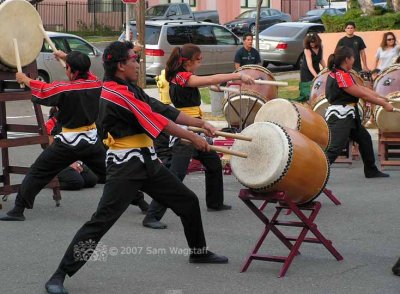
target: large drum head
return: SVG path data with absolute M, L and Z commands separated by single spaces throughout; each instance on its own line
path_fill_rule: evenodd
M 242 126 L 243 122 L 247 126 L 253 123 L 255 116 L 259 110 L 264 104 L 264 100 L 252 95 L 248 94 L 242 94 L 241 96 L 239 95 L 233 96 L 229 98 L 229 104 L 226 100 L 223 108 L 223 112 L 228 123 L 233 126 Z
M 241 134 L 254 138 L 251 142 L 236 140 L 232 146 L 232 150 L 244 152 L 248 154 L 248 158 L 243 158 L 232 156 L 231 162 L 231 166 L 233 173 L 240 183 L 247 187 L 254 189 L 261 189 L 273 184 L 280 179 L 286 172 L 287 167 L 290 165 L 290 143 L 288 138 L 283 129 L 274 123 L 265 122 L 263 123 L 255 123 L 242 131 Z
M 0 47 L 0 61 L 6 65 L 15 68 L 17 67 L 13 38 L 17 39 L 20 57 L 22 66 L 25 66 L 33 62 L 39 54 L 43 44 L 43 35 L 39 27 L 41 23 L 41 18 L 33 6 L 28 2 L 24 0 L 7 0 L 0 5 L 0 18 L 1 22 L 0 31 L 1 40 Z
M 388 112 L 381 106 L 377 106 L 375 112 L 375 119 L 378 129 L 379 129 L 384 132 L 400 132 L 400 114 L 396 112 Z M 398 92 L 393 95 L 389 96 L 391 100 L 395 100 L 390 102 L 395 108 L 400 108 L 400 92 Z
M 396 92 L 400 90 L 400 83 L 399 85 L 400 77 L 400 64 L 395 64 L 386 69 L 379 74 L 374 83 L 374 90 L 382 96 L 386 96 Z
M 300 120 L 299 113 L 295 105 L 291 102 L 285 99 L 279 99 L 279 98 L 270 101 L 263 105 L 257 113 L 254 122 L 264 122 L 268 121 L 273 122 L 291 129 L 299 130 L 300 126 Z

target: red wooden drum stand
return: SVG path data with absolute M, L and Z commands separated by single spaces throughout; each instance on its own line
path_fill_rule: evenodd
M 400 166 L 400 132 L 385 132 L 379 131 L 378 142 L 378 149 L 380 162 L 382 169 L 386 166 Z
M 284 192 L 264 193 L 255 193 L 248 189 L 240 189 L 239 197 L 247 206 L 261 221 L 265 226 L 256 244 L 242 265 L 241 272 L 245 272 L 248 268 L 253 260 L 259 260 L 277 262 L 282 262 L 283 264 L 279 273 L 278 277 L 284 277 L 295 256 L 300 254 L 299 248 L 303 242 L 309 243 L 322 244 L 338 261 L 343 260 L 342 256 L 333 246 L 331 241 L 325 238 L 323 234 L 318 230 L 317 226 L 314 222 L 322 205 L 317 201 L 313 201 L 304 205 L 296 205 Z M 290 250 L 289 255 L 285 256 L 275 256 L 258 253 L 260 248 L 270 231 Z M 269 203 L 275 204 L 276 211 L 270 220 L 261 209 L 256 206 L 253 202 L 255 200 L 260 200 L 265 202 L 264 208 Z M 302 228 L 300 234 L 296 237 L 285 236 L 277 226 L 295 227 Z M 278 221 L 279 214 L 285 210 L 291 210 L 299 219 L 299 221 Z M 309 230 L 316 237 L 307 237 Z M 303 211 L 311 212 L 308 216 Z
M 9 148 L 22 146 L 40 144 L 44 149 L 49 145 L 49 139 L 44 124 L 43 116 L 41 106 L 37 104 L 33 104 L 34 109 L 37 121 L 37 125 L 31 125 L 11 124 L 7 123 L 7 119 L 6 102 L 26 100 L 30 100 L 32 95 L 29 88 L 20 89 L 18 84 L 15 88 L 15 82 L 8 82 L 15 79 L 15 73 L 0 71 L 0 123 L 1 127 L 0 134 L 0 144 L 2 160 L 2 167 L 3 173 L 0 177 L 0 181 L 3 185 L 0 189 L 0 195 L 3 195 L 3 201 L 7 200 L 7 196 L 18 191 L 20 184 L 11 184 L 10 174 L 26 174 L 30 168 L 10 165 L 9 152 Z M 58 180 L 56 177 L 48 186 L 53 189 L 53 198 L 56 202 L 56 206 L 59 206 L 61 197 Z M 34 62 L 23 68 L 23 72 L 32 78 L 37 78 L 37 71 L 36 62 Z M 12 138 L 8 138 L 8 132 L 23 133 L 27 133 L 36 134 L 26 137 Z M 0 201 L 0 208 L 2 206 Z

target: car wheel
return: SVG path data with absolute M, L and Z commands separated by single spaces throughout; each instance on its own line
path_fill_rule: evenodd
M 43 71 L 39 71 L 38 74 L 38 76 L 36 80 L 38 80 L 44 82 L 49 83 L 50 81 L 49 75 L 45 72 Z
M 293 67 L 295 70 L 299 70 L 300 68 L 304 53 L 302 53 L 299 57 L 296 63 L 296 64 L 293 65 Z
M 256 34 L 256 28 L 255 24 L 251 24 L 253 25 L 250 25 L 249 30 L 253 35 L 254 37 Z
M 269 64 L 269 62 L 265 61 L 264 60 L 262 66 L 265 68 L 267 68 Z

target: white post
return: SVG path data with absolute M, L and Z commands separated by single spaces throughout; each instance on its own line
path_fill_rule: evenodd
M 125 35 L 126 33 L 125 39 L 126 41 L 130 41 L 130 30 L 129 13 L 130 12 L 129 9 L 130 6 L 127 2 L 126 5 L 126 30 Z

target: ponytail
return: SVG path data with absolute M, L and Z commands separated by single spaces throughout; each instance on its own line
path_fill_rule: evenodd
M 174 78 L 179 71 L 185 71 L 184 66 L 185 62 L 193 59 L 200 56 L 201 52 L 200 48 L 193 44 L 186 44 L 181 47 L 175 47 L 172 51 L 170 56 L 166 63 L 166 67 L 165 72 L 166 79 L 169 83 Z
M 335 52 L 329 56 L 327 64 L 329 70 L 333 71 L 337 68 L 341 67 L 341 64 L 347 59 L 345 58 L 350 58 L 355 56 L 352 48 L 342 46 L 337 48 L 336 48 Z

